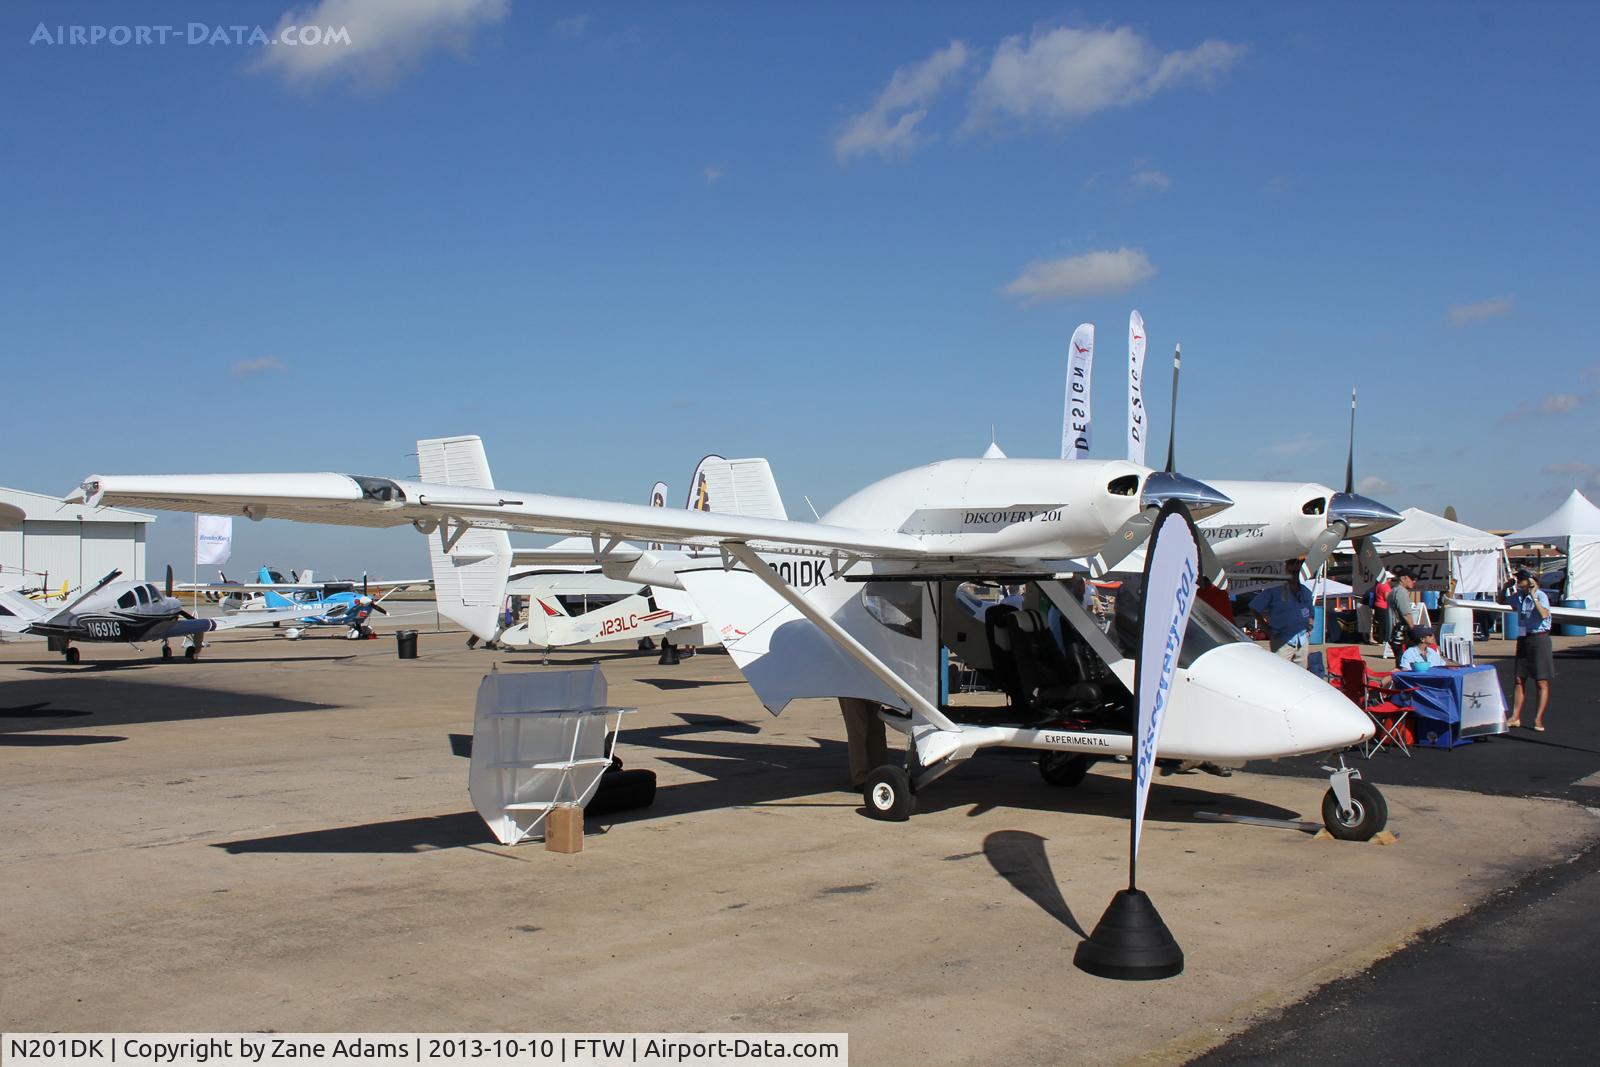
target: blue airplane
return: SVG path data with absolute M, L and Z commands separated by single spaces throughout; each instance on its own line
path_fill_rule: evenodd
M 206 588 L 226 591 L 242 613 L 262 610 L 278 612 L 291 610 L 301 614 L 295 625 L 284 632 L 289 639 L 298 639 L 308 627 L 339 626 L 345 628 L 347 637 L 352 640 L 373 637 L 373 632 L 367 621 L 373 613 L 389 615 L 380 602 L 393 592 L 411 585 L 427 585 L 428 579 L 376 583 L 385 591 L 375 597 L 365 575 L 359 583 L 348 581 L 316 582 L 309 571 L 300 576 L 305 580 L 286 582 L 267 566 L 262 566 L 254 583 L 230 583 L 211 585 Z M 236 599 L 242 592 L 248 599 Z

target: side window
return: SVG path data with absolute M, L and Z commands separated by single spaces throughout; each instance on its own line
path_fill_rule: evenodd
M 146 604 L 149 602 L 146 587 L 139 586 L 133 591 L 139 604 Z
M 863 586 L 861 597 L 863 606 L 874 619 L 891 630 L 917 640 L 922 638 L 923 592 L 921 584 L 910 582 L 872 582 Z
M 131 608 L 135 605 L 135 598 L 134 593 L 130 590 L 117 599 L 117 606 L 124 609 Z

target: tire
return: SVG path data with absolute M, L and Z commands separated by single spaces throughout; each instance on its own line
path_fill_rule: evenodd
M 864 807 L 869 817 L 884 821 L 906 821 L 915 809 L 915 800 L 908 775 L 900 768 L 886 765 L 872 772 L 863 786 Z
M 167 645 L 162 645 L 161 655 L 163 659 L 169 659 L 173 657 L 172 649 Z
M 1338 800 L 1331 787 L 1323 798 L 1322 813 L 1325 826 L 1336 839 L 1352 841 L 1366 841 L 1385 828 L 1388 814 L 1386 800 L 1376 787 L 1361 779 L 1354 779 L 1350 781 L 1352 812 L 1348 818 L 1341 816 Z
M 1069 788 L 1078 786 L 1083 780 L 1092 765 L 1092 761 L 1088 756 L 1061 752 L 1046 752 L 1041 754 L 1038 760 L 1038 769 L 1044 781 L 1054 787 Z
M 197 660 L 199 654 L 199 650 L 198 646 L 192 645 L 185 649 L 184 656 L 189 662 L 193 662 Z
M 78 648 L 69 646 L 64 652 L 65 661 L 69 664 L 78 664 L 81 658 L 81 654 Z

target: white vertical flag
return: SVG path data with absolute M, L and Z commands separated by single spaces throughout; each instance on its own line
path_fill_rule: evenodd
M 1143 401 L 1143 379 L 1146 344 L 1145 328 L 1142 316 L 1135 310 L 1130 313 L 1129 326 L 1129 359 L 1128 374 L 1129 394 L 1127 459 L 1135 463 L 1145 466 L 1147 424 Z
M 1199 536 L 1186 509 L 1176 501 L 1168 501 L 1156 519 L 1147 548 L 1142 598 L 1140 651 L 1135 671 L 1136 720 L 1134 766 L 1135 795 L 1130 847 L 1130 865 L 1136 861 L 1146 804 L 1155 764 L 1160 733 L 1170 699 L 1181 648 L 1197 590 L 1199 571 Z
M 196 515 L 195 565 L 219 565 L 227 562 L 231 555 L 232 527 L 232 516 Z
M 665 508 L 669 488 L 665 482 L 657 481 L 652 487 L 649 503 L 651 507 Z M 647 547 L 651 550 L 661 550 L 663 546 L 658 542 L 652 542 Z
M 1061 459 L 1085 458 L 1091 446 L 1091 385 L 1094 343 L 1094 327 L 1092 323 L 1085 323 L 1076 328 L 1071 340 L 1068 372 L 1066 381 L 1061 449 Z

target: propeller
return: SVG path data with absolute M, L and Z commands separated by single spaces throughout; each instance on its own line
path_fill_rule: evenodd
M 364 571 L 361 587 L 363 599 L 367 602 L 368 608 L 386 616 L 390 613 L 375 599 L 370 595 L 368 583 L 368 575 Z
M 174 590 L 174 572 L 170 563 L 166 565 L 164 590 L 165 596 L 169 599 L 175 599 Z M 179 617 L 190 620 L 196 619 L 194 615 L 180 605 L 178 612 Z
M 1166 465 L 1164 471 L 1154 472 L 1147 477 L 1141 497 L 1141 510 L 1113 533 L 1097 559 L 1100 575 L 1111 571 L 1147 540 L 1163 505 L 1169 500 L 1177 500 L 1184 504 L 1195 520 L 1220 512 L 1234 503 L 1229 497 L 1205 483 L 1178 473 L 1175 469 L 1175 423 L 1181 366 L 1181 344 L 1175 348 L 1173 360 L 1173 380 Z M 1200 541 L 1200 561 L 1202 572 L 1214 579 L 1220 576 L 1221 568 L 1208 542 L 1202 537 Z
M 1355 492 L 1353 455 L 1356 420 L 1357 392 L 1352 389 L 1345 486 L 1343 491 L 1332 495 L 1329 503 L 1326 529 L 1314 540 L 1308 551 L 1305 565 L 1307 575 L 1317 573 L 1340 542 L 1350 540 L 1364 572 L 1375 579 L 1382 568 L 1372 536 L 1394 526 L 1402 520 L 1402 516 L 1384 504 Z

